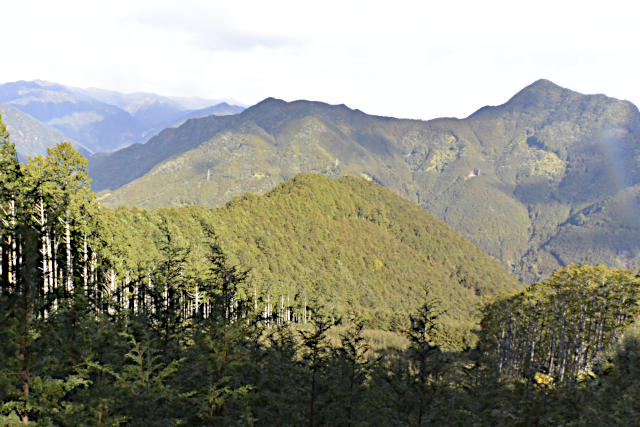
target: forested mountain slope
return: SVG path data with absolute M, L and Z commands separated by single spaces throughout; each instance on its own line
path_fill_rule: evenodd
M 599 95 L 581 95 L 542 79 L 523 89 L 505 104 L 495 107 L 484 107 L 466 119 L 438 119 L 424 122 L 371 116 L 346 107 L 306 101 L 286 102 L 270 98 L 231 118 L 208 118 L 190 121 L 178 129 L 167 130 L 144 145 L 129 148 L 91 162 L 90 169 L 97 190 L 106 190 L 101 196 L 105 205 L 151 207 L 196 204 L 218 206 L 247 191 L 261 193 L 301 172 L 316 172 L 332 176 L 355 175 L 372 179 L 434 213 L 527 282 L 540 279 L 559 266 L 571 262 L 603 262 L 616 267 L 640 268 L 640 226 L 637 206 L 640 177 L 640 114 L 633 104 Z
M 119 230 L 113 241 L 128 254 L 123 257 L 131 266 L 149 265 L 158 253 L 158 244 L 165 229 L 169 229 L 174 243 L 191 248 L 192 269 L 197 269 L 206 250 L 206 229 L 215 230 L 223 250 L 234 264 L 250 270 L 250 288 L 243 290 L 251 296 L 255 293 L 265 301 L 268 297 L 276 309 L 282 303 L 302 312 L 304 306 L 320 305 L 345 317 L 351 312 L 358 313 L 372 327 L 384 329 L 400 329 L 403 319 L 424 300 L 425 290 L 441 301 L 445 313 L 443 318 L 453 339 L 460 339 L 467 334 L 478 318 L 477 306 L 483 295 L 509 294 L 520 288 L 516 279 L 459 234 L 427 212 L 378 185 L 358 178 L 329 179 L 321 175 L 300 175 L 262 196 L 248 194 L 232 201 L 224 207 L 211 210 L 195 207 L 156 210 L 122 209 L 106 212 L 113 230 Z

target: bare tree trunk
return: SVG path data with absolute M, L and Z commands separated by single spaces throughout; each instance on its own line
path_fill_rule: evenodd
M 601 312 L 600 316 L 599 329 L 596 339 L 597 346 L 596 351 L 601 351 L 604 346 L 605 325 L 606 321 L 606 311 L 607 307 L 604 302 L 601 307 Z
M 90 259 L 90 264 L 89 271 L 90 283 L 92 286 L 92 293 L 97 293 L 98 280 L 97 279 L 97 257 L 96 252 L 92 251 Z
M 565 323 L 566 319 L 563 315 L 562 325 L 560 335 L 559 357 L 560 367 L 560 382 L 563 382 L 564 378 L 566 363 L 565 335 Z
M 551 348 L 550 351 L 549 360 L 548 371 L 549 375 L 553 376 L 554 375 L 553 371 L 554 371 L 555 356 L 557 341 L 557 325 L 554 329 Z
M 279 317 L 279 322 L 280 324 L 284 324 L 285 315 L 284 306 L 284 295 L 281 295 L 281 303 Z
M 117 275 L 115 270 L 112 266 L 107 273 L 109 283 L 107 299 L 108 299 L 107 304 L 107 312 L 111 314 L 111 305 L 110 303 L 116 291 L 116 281 Z
M 86 234 L 83 234 L 83 284 L 85 291 L 88 295 L 89 293 L 88 284 L 89 280 L 88 275 L 88 247 L 87 238 Z
M 65 214 L 65 219 L 64 223 L 65 231 L 66 261 L 66 287 L 68 292 L 73 292 L 73 264 L 71 246 L 70 218 L 69 207 L 67 207 Z
M 40 228 L 41 247 L 42 263 L 42 294 L 44 298 L 49 292 L 48 279 L 49 274 L 48 270 L 46 228 L 46 221 L 44 205 L 42 198 L 40 198 L 37 206 L 39 213 L 39 219 L 38 224 Z
M 11 228 L 10 227 L 9 240 L 10 251 L 9 254 L 9 270 L 8 268 L 9 285 L 15 289 L 16 285 L 17 252 L 16 231 L 15 204 L 15 200 L 10 200 L 9 205 L 9 213 Z
M 530 342 L 529 357 L 528 366 L 529 364 L 529 370 L 533 368 L 535 354 L 535 350 L 537 335 L 537 319 L 535 324 L 534 324 Z
M 46 254 L 47 262 L 47 279 L 49 292 L 53 292 L 56 287 L 55 278 L 53 271 L 54 266 L 53 265 L 53 261 L 52 240 L 51 235 L 48 229 L 45 233 L 45 238 L 47 246 L 47 256 Z

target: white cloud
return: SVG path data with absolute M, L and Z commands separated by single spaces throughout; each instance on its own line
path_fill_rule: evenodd
M 406 117 L 466 116 L 483 105 L 502 103 L 524 86 L 542 77 L 583 93 L 599 92 L 640 103 L 640 87 L 636 82 L 640 64 L 635 45 L 637 38 L 634 27 L 637 11 L 633 2 L 539 1 L 526 2 L 502 1 L 395 2 L 326 0 L 321 2 L 277 1 L 238 1 L 222 3 L 203 1 L 105 1 L 11 2 L 3 6 L 2 55 L 6 65 L 0 68 L 0 82 L 39 78 L 77 86 L 91 86 L 124 91 L 151 91 L 164 94 L 217 98 L 231 97 L 250 104 L 270 95 L 286 99 L 310 99 L 346 104 L 370 113 Z

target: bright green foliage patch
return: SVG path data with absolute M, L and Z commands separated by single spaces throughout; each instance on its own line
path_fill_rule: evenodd
M 108 229 L 120 230 L 121 236 L 114 236 L 114 245 L 122 245 L 127 263 L 148 265 L 158 251 L 155 243 L 161 234 L 160 226 L 166 223 L 177 243 L 189 247 L 192 268 L 197 269 L 203 255 L 204 229 L 210 227 L 215 230 L 222 247 L 234 264 L 249 270 L 250 286 L 242 291 L 249 295 L 257 294 L 265 300 L 268 296 L 274 305 L 293 304 L 299 312 L 314 301 L 343 315 L 351 311 L 359 313 L 371 328 L 400 329 L 407 314 L 417 307 L 426 287 L 441 301 L 446 312 L 443 317 L 457 340 L 467 333 L 477 319 L 476 308 L 483 295 L 513 292 L 519 284 L 494 261 L 432 215 L 374 183 L 356 178 L 329 179 L 321 175 L 300 175 L 263 196 L 246 195 L 231 201 L 225 207 L 211 210 L 199 208 L 161 209 L 150 211 L 119 209 L 107 213 L 108 221 L 115 221 Z

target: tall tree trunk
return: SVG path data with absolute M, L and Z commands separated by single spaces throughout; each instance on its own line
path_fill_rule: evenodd
M 537 320 L 536 318 L 533 328 L 531 336 L 529 350 L 529 354 L 527 370 L 529 370 L 529 371 L 533 368 L 535 355 L 535 349 L 537 337 Z
M 71 244 L 70 217 L 69 207 L 67 207 L 65 214 L 64 226 L 65 230 L 66 261 L 66 287 L 68 292 L 73 292 L 73 264 Z
M 559 354 L 560 372 L 560 382 L 564 382 L 564 377 L 566 364 L 566 360 L 565 337 L 565 327 L 566 319 L 563 314 L 562 320 L 562 324 L 560 334 L 560 340 L 559 349 L 558 356 Z
M 88 245 L 86 233 L 83 233 L 83 265 L 82 269 L 84 291 L 89 294 L 88 284 L 89 280 L 88 275 Z
M 48 278 L 47 250 L 46 227 L 46 221 L 44 203 L 43 199 L 40 196 L 37 206 L 39 213 L 39 217 L 38 224 L 40 228 L 41 251 L 42 261 L 41 259 L 42 267 L 42 296 L 45 297 L 49 293 Z
M 89 295 L 95 295 L 97 292 L 98 283 L 97 276 L 96 271 L 97 273 L 97 257 L 96 253 L 92 249 L 91 253 L 89 267 L 89 272 L 90 284 L 92 287 L 91 292 L 90 290 Z
M 10 221 L 9 244 L 10 248 L 9 257 L 9 267 L 8 271 L 9 283 L 9 287 L 15 289 L 16 285 L 17 252 L 16 231 L 15 201 L 16 200 L 11 199 L 9 203 L 9 217 Z
M 56 288 L 55 277 L 53 272 L 54 264 L 52 246 L 52 239 L 50 230 L 47 230 L 45 234 L 45 238 L 47 245 L 47 256 L 46 254 L 47 262 L 47 270 L 48 274 L 47 276 L 48 286 L 49 292 L 53 292 Z

